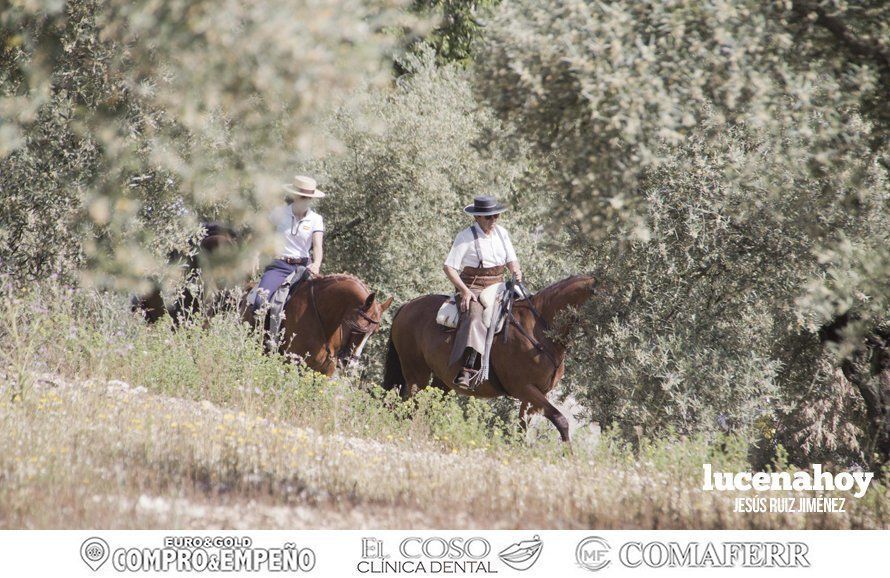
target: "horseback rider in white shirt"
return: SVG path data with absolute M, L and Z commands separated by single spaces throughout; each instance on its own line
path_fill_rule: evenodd
M 293 184 L 282 185 L 293 201 L 288 205 L 279 207 L 272 212 L 271 218 L 278 233 L 278 256 L 265 269 L 259 283 L 254 308 L 259 308 L 270 298 L 290 274 L 302 268 L 307 268 L 315 275 L 319 274 L 323 256 L 323 239 L 324 225 L 322 216 L 314 211 L 310 206 L 313 199 L 325 197 L 325 193 L 317 189 L 317 184 L 314 179 L 304 176 L 295 176 Z
M 484 351 L 486 334 L 483 318 L 483 308 L 477 297 L 486 287 L 503 281 L 504 268 L 508 269 L 516 282 L 522 282 L 522 272 L 509 235 L 505 228 L 496 224 L 499 215 L 508 209 L 491 196 L 476 196 L 473 204 L 465 207 L 464 211 L 475 217 L 475 223 L 459 232 L 445 261 L 443 269 L 460 297 L 460 316 L 449 365 L 453 365 L 462 358 L 462 368 L 454 380 L 454 384 L 469 389 L 474 389 L 476 384 L 473 379 L 478 371 L 477 365 Z

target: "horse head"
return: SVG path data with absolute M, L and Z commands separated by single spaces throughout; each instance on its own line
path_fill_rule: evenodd
M 391 297 L 381 303 L 377 298 L 376 293 L 372 292 L 367 296 L 363 304 L 345 316 L 340 328 L 341 333 L 344 337 L 336 356 L 338 368 L 353 368 L 358 365 L 364 347 L 371 335 L 379 329 L 383 314 L 392 304 L 393 298 Z

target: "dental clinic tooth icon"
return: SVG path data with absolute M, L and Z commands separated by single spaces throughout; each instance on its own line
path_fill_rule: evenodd
M 533 539 L 519 542 L 511 545 L 506 548 L 499 553 L 499 558 L 508 566 L 516 570 L 523 571 L 532 567 L 538 559 L 541 553 L 543 544 L 539 536 L 535 535 Z
M 109 556 L 109 547 L 106 541 L 97 537 L 92 537 L 84 541 L 81 547 L 81 556 L 84 561 L 93 571 L 97 571 L 105 562 Z

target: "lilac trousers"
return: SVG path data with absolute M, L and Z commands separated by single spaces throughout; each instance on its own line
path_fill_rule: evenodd
M 262 289 L 257 293 L 255 307 L 261 307 L 280 286 L 289 275 L 296 270 L 306 268 L 302 265 L 290 264 L 283 260 L 279 259 L 275 259 L 266 267 L 257 288 Z

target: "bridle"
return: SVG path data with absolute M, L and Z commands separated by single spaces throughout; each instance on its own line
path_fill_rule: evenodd
M 340 337 L 341 349 L 334 353 L 329 344 L 323 321 L 318 310 L 314 287 L 310 280 L 309 287 L 310 299 L 318 324 L 326 355 L 322 368 L 326 370 L 336 359 L 345 360 L 344 350 L 345 344 L 350 344 L 354 342 L 357 335 L 363 336 L 359 343 L 364 344 L 365 340 L 379 328 L 380 321 L 374 319 L 359 307 L 354 310 L 355 315 L 363 319 L 367 323 L 364 327 L 351 318 L 345 323 L 341 323 L 337 329 Z M 358 357 L 355 353 L 357 345 L 351 347 L 348 358 L 349 363 L 357 361 Z M 349 340 L 343 340 L 344 324 L 349 328 Z

